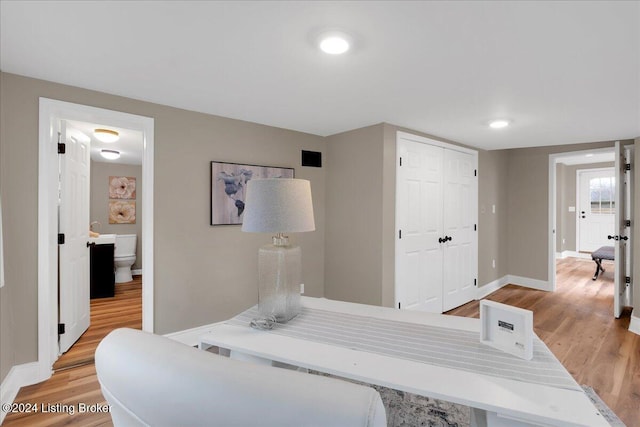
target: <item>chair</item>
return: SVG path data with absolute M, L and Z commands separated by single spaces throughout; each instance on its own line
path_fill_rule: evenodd
M 386 426 L 386 414 L 379 394 L 371 388 L 331 378 L 235 360 L 190 347 L 161 336 L 126 328 L 113 331 L 99 343 L 95 356 L 96 371 L 104 397 L 111 406 L 111 416 L 115 426 L 197 426 L 208 425 L 231 426 Z

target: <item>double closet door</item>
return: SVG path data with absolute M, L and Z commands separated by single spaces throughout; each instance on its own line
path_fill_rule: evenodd
M 441 313 L 471 301 L 476 297 L 477 276 L 477 152 L 400 132 L 397 139 L 396 200 L 396 249 L 395 288 L 396 308 Z

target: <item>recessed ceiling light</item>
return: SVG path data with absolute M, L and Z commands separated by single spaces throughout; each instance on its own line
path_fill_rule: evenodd
M 337 55 L 342 54 L 346 52 L 350 49 L 351 45 L 351 38 L 346 34 L 342 32 L 338 31 L 329 31 L 321 34 L 318 38 L 318 45 L 320 49 L 324 52 L 328 54 Z
M 99 140 L 106 143 L 116 142 L 119 138 L 119 133 L 116 131 L 108 129 L 98 128 L 99 129 L 94 129 L 94 136 Z
M 490 121 L 489 126 L 494 129 L 498 129 L 506 127 L 510 125 L 510 122 L 507 120 L 495 120 L 491 122 Z
M 592 157 L 595 155 L 592 153 L 588 153 L 590 154 L 586 154 L 585 157 Z
M 110 160 L 114 160 L 119 158 L 120 156 L 120 152 L 115 150 L 102 149 L 101 152 L 102 157 L 103 157 Z

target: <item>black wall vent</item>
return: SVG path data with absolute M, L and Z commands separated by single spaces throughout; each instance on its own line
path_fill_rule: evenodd
M 302 150 L 302 161 L 301 159 L 302 166 L 315 167 L 322 167 L 322 153 L 320 152 Z

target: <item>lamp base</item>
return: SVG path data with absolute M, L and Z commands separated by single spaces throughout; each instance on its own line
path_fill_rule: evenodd
M 259 302 L 258 307 L 260 315 L 265 318 L 273 318 L 280 323 L 285 323 L 300 313 L 301 255 L 301 250 L 299 246 L 277 245 L 265 245 L 259 249 Z

